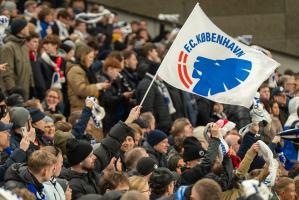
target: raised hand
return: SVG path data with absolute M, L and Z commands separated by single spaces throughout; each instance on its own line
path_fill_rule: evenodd
M 130 124 L 131 123 L 135 120 L 138 119 L 138 118 L 140 114 L 141 106 L 138 105 L 131 109 L 130 113 L 126 121 L 125 122 L 126 124 Z

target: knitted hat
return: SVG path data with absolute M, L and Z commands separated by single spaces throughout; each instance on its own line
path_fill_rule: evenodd
M 201 145 L 201 143 L 194 137 L 186 137 L 183 143 L 184 150 L 183 154 L 183 158 L 185 162 L 194 160 L 199 159 L 204 157 L 206 152 L 205 151 Z
M 22 107 L 13 107 L 11 110 L 11 120 L 13 124 L 13 128 L 17 128 L 24 127 L 29 119 L 30 117 L 29 111 L 26 109 Z
M 177 174 L 176 173 L 169 170 L 170 169 L 162 167 L 155 169 L 151 176 L 149 182 L 151 188 L 153 184 L 156 187 L 164 187 L 168 185 L 173 181 L 177 180 L 179 178 Z
M 235 128 L 236 124 L 233 122 L 226 119 L 221 119 L 216 122 L 216 123 L 221 129 L 222 135 L 225 136 L 227 132 L 228 132 Z
M 10 29 L 11 29 L 11 33 L 14 35 L 17 35 L 19 33 L 27 26 L 28 22 L 26 20 L 22 19 L 17 19 L 12 21 Z
M 83 141 L 80 141 L 72 138 L 67 140 L 66 149 L 67 153 L 67 158 L 71 167 L 78 164 L 87 158 L 93 150 L 91 145 L 87 142 Z
M 168 137 L 167 136 L 164 132 L 163 132 L 159 130 L 153 130 L 151 131 L 150 131 L 147 138 L 147 142 L 153 147 L 161 142 Z
M 45 114 L 42 112 L 37 108 L 29 108 L 31 109 L 27 109 L 29 110 L 32 121 L 32 123 L 34 123 L 44 119 L 45 118 Z
M 18 106 L 18 107 L 22 107 L 23 103 L 24 103 L 24 99 L 22 95 L 15 93 L 12 94 L 7 97 L 7 106 L 13 107 Z
M 152 172 L 156 169 L 158 168 L 158 166 L 155 160 L 149 157 L 144 157 L 142 158 L 137 162 L 136 169 L 139 174 L 143 176 L 146 176 Z

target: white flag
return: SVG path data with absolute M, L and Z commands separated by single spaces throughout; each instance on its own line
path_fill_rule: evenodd
M 196 94 L 216 102 L 235 105 L 241 105 L 246 107 L 250 107 L 258 88 L 273 72 L 280 64 L 275 61 L 261 52 L 243 44 L 235 40 L 222 31 L 215 25 L 214 25 L 197 4 L 181 29 L 163 61 L 158 71 L 158 75 L 168 83 L 173 86 L 179 89 Z

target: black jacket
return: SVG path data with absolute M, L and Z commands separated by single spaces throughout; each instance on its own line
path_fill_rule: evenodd
M 142 106 L 142 112 L 152 112 L 155 117 L 157 125 L 157 129 L 159 129 L 167 133 L 171 127 L 172 121 L 167 104 L 165 103 L 164 98 L 162 94 L 158 88 L 157 84 L 154 82 L 146 97 Z M 138 103 L 140 103 L 146 92 L 151 83 L 152 79 L 150 76 L 146 75 L 145 77 L 139 84 L 136 91 L 136 98 Z
M 97 158 L 97 163 L 98 165 L 96 169 L 87 173 L 78 173 L 69 169 L 61 173 L 60 177 L 65 179 L 69 181 L 70 188 L 72 189 L 72 199 L 77 199 L 82 196 L 86 194 L 99 193 L 99 188 L 98 190 L 97 184 L 99 180 L 101 171 L 107 167 L 113 157 L 119 152 L 121 145 L 127 136 L 133 137 L 133 133 L 131 128 L 129 128 L 126 124 L 122 122 L 118 122 L 115 126 L 112 127 L 109 133 L 102 141 L 100 146 L 93 152 Z
M 105 134 L 106 133 L 110 130 L 110 128 L 120 120 L 125 120 L 125 119 L 128 115 L 130 110 L 129 101 L 122 95 L 122 91 L 121 87 L 120 82 L 115 80 L 114 82 L 113 80 L 111 87 L 103 92 L 101 95 L 100 100 L 101 105 L 105 108 L 106 115 L 103 121 L 103 126 Z M 101 77 L 101 82 L 106 80 L 111 81 L 106 74 Z
M 62 172 L 60 176 L 60 177 L 65 179 L 69 181 L 69 186 L 72 190 L 72 199 L 77 199 L 86 194 L 98 194 L 100 191 L 97 186 L 100 177 L 99 173 L 95 172 L 96 171 L 91 171 L 87 173 L 80 173 L 70 170 L 72 169 L 67 169 L 63 171 Z
M 0 170 L 0 182 L 4 181 L 4 175 L 6 171 L 9 167 L 15 163 L 22 163 L 26 161 L 26 152 L 21 149 L 18 148 L 14 150 L 10 156 L 6 157 L 6 159 L 4 160 L 2 160 L 3 151 L 0 156 L 1 161 Z
M 224 112 L 227 116 L 228 120 L 232 121 L 232 122 L 236 123 L 236 127 L 239 129 L 251 123 L 250 112 L 249 114 L 249 109 L 242 106 L 232 105 L 226 105 L 224 108 Z
M 209 173 L 216 157 L 218 152 L 218 148 L 220 143 L 220 140 L 217 138 L 212 138 L 209 142 L 209 146 L 206 154 L 202 162 L 194 167 L 183 172 L 177 184 L 180 185 L 190 185 L 195 183 L 200 179 L 204 177 L 205 175 Z
M 146 140 L 143 145 L 143 147 L 149 155 L 152 158 L 156 161 L 159 167 L 167 167 L 167 161 L 166 154 L 164 154 L 157 152 Z
M 43 190 L 44 188 L 41 182 L 40 184 L 37 179 L 30 173 L 26 165 L 24 164 L 16 163 L 11 166 L 7 171 L 4 177 L 5 183 L 5 189 L 10 190 L 14 189 L 15 188 L 25 188 L 31 190 L 34 188 L 35 191 L 36 189 L 36 194 L 33 195 L 38 196 L 42 196 L 44 195 Z

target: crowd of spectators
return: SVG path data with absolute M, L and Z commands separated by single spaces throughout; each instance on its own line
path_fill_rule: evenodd
M 286 129 L 294 129 L 299 127 L 299 73 L 288 70 L 281 74 L 277 72 L 261 85 L 251 108 L 222 104 L 176 89 L 159 78 L 153 79 L 163 59 L 176 36 L 178 29 L 167 30 L 164 22 L 160 21 L 160 33 L 156 36 L 150 35 L 145 19 L 128 22 L 121 21 L 116 13 L 112 12 L 97 4 L 90 4 L 83 0 L 57 1 L 0 1 L 0 189 L 0 199 L 49 200 L 91 199 L 132 200 L 154 199 L 173 200 L 206 200 L 264 199 L 299 200 L 299 184 L 298 139 L 280 138 L 279 133 Z M 140 104 L 153 80 L 153 83 L 141 107 Z M 271 56 L 270 52 L 265 51 L 267 55 Z

